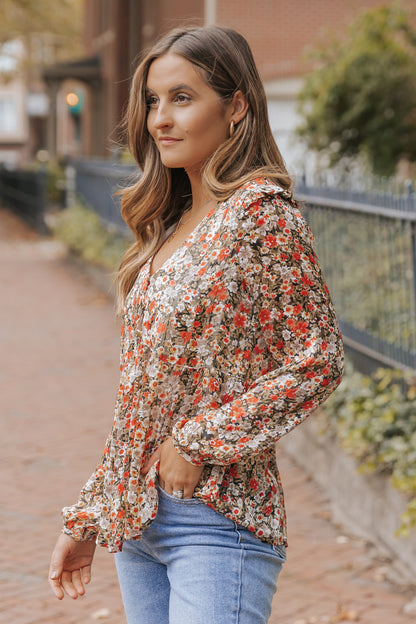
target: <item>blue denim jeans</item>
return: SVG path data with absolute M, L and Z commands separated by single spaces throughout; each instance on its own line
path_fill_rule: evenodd
M 285 546 L 276 547 L 262 542 L 245 529 L 216 512 L 197 499 L 179 500 L 159 489 L 159 506 L 157 516 L 140 541 L 130 540 L 123 543 L 123 551 L 114 555 L 128 624 L 267 624 L 278 575 L 285 560 Z

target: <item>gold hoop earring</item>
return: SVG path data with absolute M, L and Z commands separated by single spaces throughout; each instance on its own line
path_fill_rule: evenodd
M 235 130 L 235 124 L 233 120 L 230 122 L 229 133 L 229 134 L 230 139 L 233 135 Z

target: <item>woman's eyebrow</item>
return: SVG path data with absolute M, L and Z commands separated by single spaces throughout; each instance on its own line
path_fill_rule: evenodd
M 173 93 L 182 90 L 186 90 L 191 92 L 196 95 L 197 93 L 193 88 L 188 85 L 184 83 L 182 83 L 171 87 L 168 91 L 168 93 Z M 146 87 L 146 93 L 152 94 L 156 94 L 156 92 L 147 86 Z
M 188 85 L 184 83 L 182 83 L 170 88 L 168 92 L 170 93 L 182 90 L 185 90 L 193 92 L 195 95 L 196 93 L 196 92 L 193 88 Z

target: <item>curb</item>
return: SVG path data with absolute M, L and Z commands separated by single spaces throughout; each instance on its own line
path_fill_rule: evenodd
M 336 439 L 323 432 L 324 420 L 317 413 L 278 442 L 295 462 L 310 474 L 312 478 L 329 499 L 333 520 L 343 526 L 354 535 L 364 539 L 373 544 L 380 553 L 392 560 L 392 564 L 403 583 L 414 584 L 416 576 L 416 530 L 407 537 L 396 537 L 395 534 L 400 525 L 400 517 L 407 504 L 407 499 L 389 483 L 388 479 L 376 474 L 360 473 L 357 465 L 351 457 L 342 451 Z

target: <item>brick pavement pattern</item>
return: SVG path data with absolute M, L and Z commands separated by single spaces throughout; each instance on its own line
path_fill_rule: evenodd
M 75 601 L 65 598 L 61 603 L 51 594 L 47 580 L 50 553 L 60 528 L 60 508 L 76 499 L 78 492 L 99 459 L 112 419 L 112 411 L 118 379 L 119 328 L 110 299 L 66 259 L 63 250 L 54 242 L 39 238 L 10 213 L 0 209 L 0 270 L 1 298 L 0 337 L 2 364 L 0 376 L 2 501 L 1 508 L 1 585 L 0 622 L 7 624 L 87 624 L 99 621 L 109 624 L 126 624 L 112 558 L 104 549 L 98 549 L 93 569 L 93 581 L 84 597 Z M 307 475 L 294 465 L 280 448 L 279 460 L 286 489 L 290 544 L 287 563 L 281 575 L 269 624 L 314 624 L 358 621 L 363 624 L 408 624 L 416 620 L 403 614 L 403 607 L 412 597 L 411 591 L 392 586 L 386 579 L 389 563 L 376 558 L 363 541 L 343 536 L 340 529 L 331 524 L 325 501 Z

